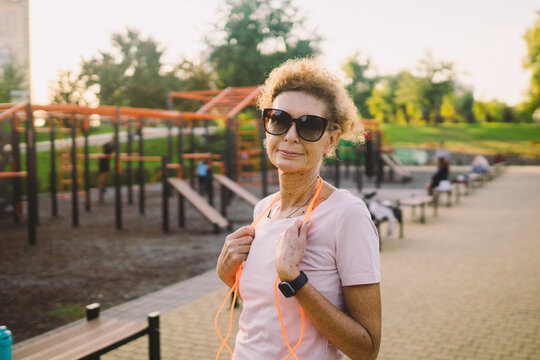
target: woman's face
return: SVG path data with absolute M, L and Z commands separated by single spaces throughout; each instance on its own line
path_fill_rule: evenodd
M 266 145 L 268 155 L 271 162 L 280 170 L 286 173 L 305 173 L 317 171 L 324 154 L 331 150 L 334 144 L 338 141 L 340 133 L 339 130 L 333 131 L 326 130 L 323 136 L 318 141 L 314 142 L 305 141 L 299 137 L 296 131 L 296 125 L 293 123 L 289 130 L 285 134 L 277 136 L 266 133 L 267 144 Z M 326 117 L 326 106 L 324 102 L 315 97 L 302 92 L 291 92 L 282 93 L 276 97 L 271 108 L 283 110 L 289 114 L 295 119 L 303 115 L 314 115 L 322 117 Z

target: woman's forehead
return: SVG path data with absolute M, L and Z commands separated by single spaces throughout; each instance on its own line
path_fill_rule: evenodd
M 279 94 L 273 101 L 272 107 L 286 111 L 293 117 L 298 117 L 304 115 L 315 115 L 324 117 L 326 108 L 325 103 L 316 97 L 303 92 L 289 91 Z

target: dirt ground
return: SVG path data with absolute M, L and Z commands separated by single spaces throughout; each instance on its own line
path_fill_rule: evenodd
M 114 190 L 109 188 L 104 205 L 97 203 L 97 192 L 94 190 L 91 212 L 85 212 L 80 196 L 80 224 L 78 228 L 72 228 L 71 197 L 59 198 L 59 217 L 52 218 L 50 197 L 46 194 L 39 196 L 40 222 L 37 231 L 37 244 L 33 246 L 28 245 L 26 221 L 16 226 L 12 218 L 0 218 L 0 325 L 5 325 L 12 331 L 15 343 L 84 317 L 84 305 L 99 301 L 103 310 L 162 288 L 166 286 L 194 276 L 214 268 L 226 233 L 214 234 L 212 225 L 190 206 L 186 204 L 186 229 L 180 229 L 177 224 L 177 202 L 175 196 L 170 199 L 170 233 L 162 232 L 161 207 L 161 186 L 148 186 L 146 194 L 146 215 L 140 215 L 138 211 L 138 190 L 134 188 L 133 205 L 129 205 L 125 188 L 123 195 L 123 230 L 119 231 L 115 229 Z M 227 211 L 235 227 L 249 222 L 252 216 L 253 207 L 237 199 L 233 199 Z M 252 188 L 253 193 L 260 196 L 260 189 Z M 219 206 L 219 192 L 215 197 Z

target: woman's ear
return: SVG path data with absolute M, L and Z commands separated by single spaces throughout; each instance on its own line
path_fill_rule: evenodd
M 330 132 L 329 133 L 329 139 L 328 148 L 328 152 L 332 153 L 333 151 L 337 146 L 341 135 L 341 131 L 338 129 L 337 129 Z

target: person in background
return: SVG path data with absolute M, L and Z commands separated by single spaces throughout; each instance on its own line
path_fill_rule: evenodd
M 486 173 L 490 170 L 489 169 L 490 166 L 488 161 L 483 155 L 477 154 L 473 160 L 471 165 L 472 167 L 470 172 L 473 173 L 478 173 L 478 174 L 482 173 Z
M 115 148 L 115 139 L 113 136 L 110 141 L 106 143 L 102 146 L 102 152 L 104 156 L 99 158 L 98 171 L 98 180 L 99 198 L 99 202 L 102 203 L 104 202 L 104 197 L 106 190 L 106 184 L 109 172 L 110 172 L 110 161 L 113 152 Z
M 439 158 L 443 158 L 448 160 L 449 163 L 450 159 L 450 152 L 444 147 L 444 143 L 442 140 L 439 144 L 439 148 L 436 150 L 435 155 L 435 163 L 437 163 Z
M 449 160 L 443 157 L 438 157 L 437 164 L 437 169 L 433 175 L 432 174 L 431 180 L 426 186 L 429 195 L 433 195 L 433 190 L 440 185 L 441 181 L 448 180 L 449 176 Z
M 226 237 L 217 265 L 217 273 L 223 282 L 234 289 L 238 283 L 243 306 L 233 356 L 233 360 L 263 359 L 267 360 L 298 359 L 316 359 L 335 360 L 342 359 L 344 354 L 353 359 L 376 359 L 381 339 L 380 265 L 378 233 L 364 202 L 345 189 L 337 189 L 320 177 L 321 160 L 334 152 L 340 138 L 355 141 L 362 141 L 362 128 L 355 105 L 338 78 L 312 58 L 290 60 L 273 70 L 266 81 L 258 102 L 266 134 L 265 143 L 269 161 L 279 169 L 279 192 L 262 199 L 254 209 L 254 225 L 242 227 Z M 294 350 L 303 332 L 303 341 Z M 284 336 L 291 345 L 290 350 L 285 341 Z M 289 356 L 292 349 L 296 356 Z M 305 331 L 301 328 L 305 319 Z
M 208 167 L 207 163 L 203 160 L 202 160 L 198 162 L 197 167 L 196 174 L 197 172 L 198 181 L 199 193 L 204 196 L 206 193 L 207 182 L 208 172 Z

